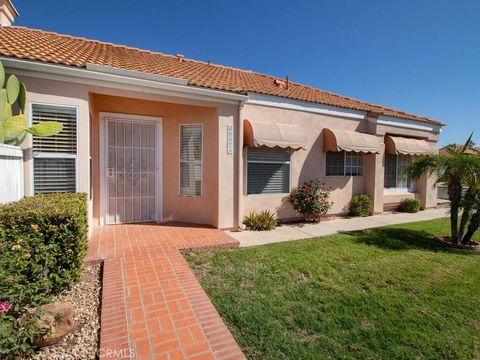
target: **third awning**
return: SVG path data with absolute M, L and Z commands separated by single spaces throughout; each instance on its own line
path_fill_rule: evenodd
M 432 153 L 436 152 L 436 149 L 425 140 L 409 138 L 392 136 L 387 135 L 385 138 L 385 149 L 386 153 L 391 154 L 417 155 Z
M 339 151 L 349 151 L 367 153 L 381 153 L 383 149 L 383 145 L 380 139 L 373 135 L 352 131 L 340 129 L 324 129 L 323 146 L 325 152 L 330 151 L 338 152 Z

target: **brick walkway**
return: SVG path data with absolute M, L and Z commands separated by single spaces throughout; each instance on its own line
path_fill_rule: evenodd
M 86 262 L 104 261 L 100 342 L 100 359 L 163 359 L 167 360 L 180 359 L 246 359 L 221 318 L 198 282 L 189 266 L 178 249 L 226 247 L 238 247 L 238 242 L 219 230 L 208 228 L 176 224 L 169 225 L 133 224 L 101 227 L 94 230 L 89 246 Z

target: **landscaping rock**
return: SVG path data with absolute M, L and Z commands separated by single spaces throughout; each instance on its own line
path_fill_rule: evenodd
M 46 313 L 38 321 L 40 329 L 47 329 L 48 333 L 44 336 L 35 342 L 35 346 L 42 347 L 49 346 L 55 344 L 72 331 L 74 323 L 73 318 L 73 308 L 72 304 L 68 303 L 57 302 L 55 303 L 45 305 L 40 308 L 40 310 Z
M 41 348 L 32 358 L 36 360 L 93 360 L 97 358 L 99 330 L 100 325 L 99 316 L 101 281 L 100 273 L 102 268 L 99 264 L 92 266 L 86 266 L 81 281 L 57 296 L 55 301 L 60 302 L 67 302 L 73 304 L 73 317 L 74 325 L 73 330 L 57 343 L 52 345 Z

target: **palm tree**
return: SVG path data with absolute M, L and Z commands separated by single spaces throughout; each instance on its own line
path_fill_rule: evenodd
M 425 175 L 436 177 L 436 183 L 443 183 L 447 185 L 450 204 L 450 213 L 451 235 L 452 241 L 462 244 L 468 243 L 480 225 L 480 156 L 468 153 L 467 150 L 472 138 L 472 134 L 463 147 L 455 147 L 447 148 L 446 153 L 428 154 L 420 157 L 412 163 L 405 173 L 406 177 L 412 180 L 416 180 Z M 462 213 L 460 220 L 459 218 L 460 212 Z

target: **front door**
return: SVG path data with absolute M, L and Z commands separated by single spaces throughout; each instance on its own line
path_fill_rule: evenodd
M 159 166 L 159 144 L 158 127 L 161 126 L 158 122 L 129 119 L 117 118 L 106 118 L 105 129 L 106 146 L 105 173 L 105 187 L 106 192 L 105 211 L 105 224 L 112 224 L 155 221 L 159 220 L 158 188 Z

